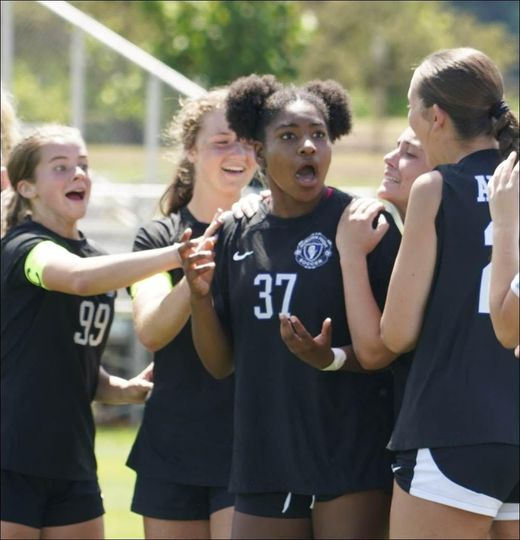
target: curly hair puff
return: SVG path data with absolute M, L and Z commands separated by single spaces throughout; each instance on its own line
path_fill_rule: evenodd
M 328 128 L 331 141 L 334 141 L 343 135 L 349 134 L 352 128 L 352 111 L 350 97 L 340 84 L 334 80 L 330 79 L 325 81 L 319 80 L 311 81 L 304 85 L 304 89 L 320 97 L 326 105 L 328 112 Z
M 259 140 L 262 130 L 261 122 L 266 103 L 270 96 L 283 88 L 273 75 L 265 75 L 261 76 L 254 74 L 246 77 L 240 77 L 233 82 L 230 87 L 226 103 L 227 119 L 230 126 L 237 134 L 238 138 L 243 138 L 249 140 Z
M 352 117 L 350 100 L 345 90 L 334 80 L 320 81 L 312 81 L 303 86 L 299 87 L 292 85 L 285 86 L 278 82 L 273 75 L 265 75 L 261 76 L 254 74 L 249 76 L 237 79 L 230 87 L 226 105 L 228 123 L 241 139 L 264 141 L 265 129 L 275 116 L 290 103 L 300 99 L 312 103 L 324 117 L 332 143 L 341 136 L 350 132 L 352 124 Z

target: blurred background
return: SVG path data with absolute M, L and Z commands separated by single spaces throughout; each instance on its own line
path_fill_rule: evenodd
M 394 147 L 397 137 L 406 124 L 406 96 L 412 70 L 429 53 L 441 48 L 468 46 L 478 48 L 494 59 L 504 75 L 507 102 L 518 116 L 519 5 L 518 1 L 157 1 L 153 0 L 45 2 L 1 0 L 1 73 L 3 86 L 12 96 L 23 128 L 45 122 L 73 124 L 82 130 L 88 145 L 94 184 L 89 214 L 80 228 L 110 252 L 130 251 L 137 228 L 155 215 L 159 198 L 173 173 L 172 153 L 160 136 L 178 107 L 180 98 L 226 83 L 241 75 L 272 73 L 280 79 L 297 83 L 317 78 L 334 78 L 349 90 L 354 111 L 353 133 L 335 143 L 328 183 L 359 194 L 372 194 L 382 175 L 384 154 Z M 107 538 L 142 538 L 139 518 L 128 511 L 134 475 L 123 466 L 143 410 L 141 406 L 96 406 L 100 476 L 107 504 Z M 128 377 L 140 371 L 152 358 L 134 337 L 129 298 L 123 289 L 118 295 L 117 312 L 104 362 L 112 372 Z

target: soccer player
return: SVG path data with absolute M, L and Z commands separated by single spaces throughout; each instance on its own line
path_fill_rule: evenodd
M 351 130 L 350 106 L 344 89 L 334 81 L 319 81 L 299 87 L 281 85 L 273 76 L 251 76 L 239 79 L 230 86 L 226 112 L 231 127 L 239 137 L 254 143 L 257 161 L 268 182 L 272 195 L 252 218 L 228 221 L 220 233 L 214 258 L 209 241 L 198 249 L 181 249 L 185 274 L 191 290 L 192 331 L 196 348 L 207 369 L 219 379 L 235 373 L 235 426 L 230 489 L 237 494 L 232 538 L 329 538 L 338 537 L 377 538 L 385 536 L 388 516 L 388 456 L 385 449 L 392 423 L 391 382 L 389 375 L 352 373 L 338 369 L 354 362 L 345 314 L 339 257 L 333 244 L 338 220 L 352 197 L 325 185 L 333 141 Z M 319 345 L 308 360 L 319 364 L 324 371 L 311 368 L 291 353 L 281 338 L 279 314 L 298 313 L 300 320 L 314 333 L 333 322 L 330 341 Z M 389 217 L 392 227 L 370 257 L 369 270 L 376 298 L 382 305 L 400 233 Z
M 489 57 L 476 49 L 461 48 L 437 51 L 425 59 L 414 72 L 409 89 L 409 123 L 419 139 L 434 170 L 417 179 L 411 189 L 402 242 L 393 272 L 382 318 L 382 338 L 386 346 L 395 353 L 416 349 L 402 404 L 389 447 L 397 452 L 390 530 L 392 538 L 482 538 L 513 537 L 518 534 L 519 501 L 518 394 L 519 361 L 496 340 L 489 314 L 489 266 L 492 238 L 487 183 L 500 161 L 513 150 L 518 151 L 518 122 L 504 101 L 501 74 Z
M 99 364 L 113 318 L 115 290 L 157 273 L 180 266 L 178 243 L 143 253 L 107 255 L 81 233 L 76 222 L 86 214 L 91 188 L 86 145 L 77 129 L 61 126 L 46 126 L 32 131 L 13 148 L 8 161 L 8 173 L 14 191 L 6 217 L 7 231 L 1 242 L 1 524 L 2 538 L 103 538 L 103 506 L 97 479 L 94 451 L 94 424 L 90 402 L 95 399 L 110 403 L 136 403 L 144 401 L 151 388 L 149 369 L 130 381 L 109 375 Z M 212 234 L 217 226 L 216 222 L 206 233 Z
M 154 390 L 146 404 L 142 423 L 127 463 L 137 472 L 132 509 L 143 517 L 146 538 L 230 538 L 234 496 L 228 491 L 233 427 L 233 376 L 218 382 L 208 373 L 198 358 L 191 338 L 189 288 L 180 268 L 137 282 L 132 288 L 135 328 L 142 343 L 154 353 Z M 257 167 L 252 146 L 238 140 L 236 134 L 229 128 L 225 115 L 226 88 L 211 91 L 202 97 L 185 101 L 170 125 L 169 137 L 179 152 L 179 161 L 172 182 L 162 199 L 162 217 L 139 229 L 133 250 L 142 251 L 170 245 L 180 240 L 185 229 L 189 228 L 195 236 L 202 235 L 218 208 L 226 210 L 240 197 L 241 191 L 250 181 Z

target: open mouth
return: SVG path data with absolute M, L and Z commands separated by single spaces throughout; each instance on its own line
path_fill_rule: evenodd
M 245 167 L 241 166 L 225 166 L 227 167 L 222 167 L 222 170 L 227 173 L 234 174 L 240 174 L 244 172 L 245 171 Z
M 316 168 L 312 165 L 305 165 L 298 169 L 296 173 L 296 177 L 299 182 L 306 183 L 310 183 L 316 181 Z
M 393 176 L 387 175 L 389 174 L 385 174 L 383 177 L 383 180 L 388 182 L 398 184 L 400 183 L 399 179 Z
M 66 192 L 66 197 L 71 200 L 80 201 L 84 200 L 85 196 L 85 192 L 83 191 L 72 191 L 67 193 Z

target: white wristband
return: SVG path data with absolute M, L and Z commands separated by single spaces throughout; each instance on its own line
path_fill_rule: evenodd
M 344 350 L 340 348 L 331 348 L 334 355 L 334 358 L 331 364 L 324 368 L 322 368 L 322 371 L 336 371 L 340 369 L 346 363 L 347 356 Z

